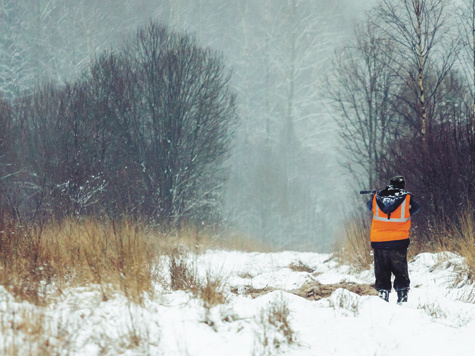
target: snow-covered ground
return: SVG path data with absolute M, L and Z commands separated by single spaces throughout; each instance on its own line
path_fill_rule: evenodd
M 218 276 L 225 281 L 226 303 L 206 309 L 202 301 L 183 291 L 172 292 L 163 287 L 164 271 L 152 297 L 146 297 L 141 305 L 136 305 L 120 294 L 105 301 L 98 287 L 67 290 L 47 307 L 35 307 L 25 302 L 17 302 L 4 288 L 0 286 L 0 353 L 16 355 L 40 354 L 44 351 L 62 355 L 226 355 L 444 355 L 475 355 L 475 293 L 472 286 L 464 280 L 463 260 L 459 256 L 448 253 L 417 255 L 410 263 L 411 289 L 408 302 L 402 306 L 396 305 L 396 294 L 391 292 L 389 304 L 372 295 L 360 296 L 342 288 L 337 289 L 329 296 L 316 301 L 306 299 L 289 292 L 305 285 L 347 282 L 369 284 L 374 282 L 372 270 L 354 274 L 349 267 L 339 265 L 329 254 L 289 252 L 273 253 L 255 253 L 210 251 L 189 258 L 201 275 Z M 293 342 L 289 343 L 288 329 L 277 323 L 269 322 L 272 312 L 287 307 Z M 274 290 L 254 298 L 247 293 L 251 288 L 255 290 L 269 288 Z M 313 271 L 304 272 L 289 268 L 292 264 L 308 266 Z

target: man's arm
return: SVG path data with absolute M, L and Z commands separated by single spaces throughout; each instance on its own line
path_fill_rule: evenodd
M 420 206 L 420 205 L 411 195 L 410 206 L 409 211 L 411 216 L 419 212 Z
M 371 212 L 373 208 L 373 202 L 374 194 L 371 194 L 371 198 L 370 199 L 367 203 L 367 207 Z

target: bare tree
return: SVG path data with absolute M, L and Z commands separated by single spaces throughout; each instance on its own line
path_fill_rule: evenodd
M 392 108 L 392 95 L 398 88 L 401 82 L 391 69 L 398 68 L 392 40 L 385 37 L 374 24 L 367 22 L 356 27 L 356 41 L 352 41 L 334 60 L 332 71 L 327 80 L 327 95 L 330 102 L 340 129 L 340 134 L 343 139 L 345 155 L 347 159 L 349 170 L 357 176 L 363 171 L 368 180 L 365 184 L 372 188 L 379 181 L 377 173 L 381 168 L 381 159 L 387 152 L 387 146 L 397 131 L 399 123 Z
M 131 65 L 131 73 L 137 80 L 136 87 L 143 101 L 140 122 L 134 123 L 136 138 L 141 142 L 144 156 L 143 167 L 147 180 L 154 185 L 160 201 L 158 215 L 166 219 L 171 218 L 178 222 L 205 207 L 215 203 L 215 192 L 221 188 L 222 182 L 219 177 L 222 164 L 228 152 L 231 136 L 231 130 L 235 122 L 235 98 L 228 85 L 229 75 L 223 66 L 221 58 L 215 55 L 211 51 L 199 48 L 191 37 L 176 34 L 152 23 L 149 27 L 139 31 L 127 54 Z
M 423 149 L 427 154 L 427 128 L 428 124 L 427 106 L 437 91 L 441 83 L 454 64 L 457 55 L 460 49 L 460 43 L 454 33 L 455 25 L 451 11 L 444 0 L 400 0 L 394 1 L 384 0 L 375 8 L 374 24 L 392 41 L 395 51 L 395 58 L 394 62 L 398 64 L 397 68 L 392 68 L 395 75 L 409 84 L 408 89 L 412 90 L 418 102 L 417 115 L 420 119 L 418 127 L 423 144 Z M 429 70 L 435 80 L 429 88 L 425 81 Z
M 471 116 L 471 129 L 474 134 L 475 132 L 475 0 L 464 0 L 459 8 L 458 17 L 460 21 L 459 31 L 463 46 L 460 58 L 461 58 L 460 63 L 467 80 L 470 84 L 470 102 L 465 103 Z
M 19 128 L 15 141 L 18 165 L 22 168 L 23 175 L 16 183 L 20 190 L 22 208 L 30 217 L 38 212 L 59 217 L 106 213 L 149 217 L 160 223 L 178 224 L 185 222 L 217 221 L 225 173 L 223 163 L 227 156 L 235 122 L 235 96 L 229 87 L 230 74 L 225 68 L 220 57 L 210 50 L 199 47 L 191 37 L 170 32 L 165 28 L 153 23 L 138 32 L 135 38 L 116 51 L 99 56 L 91 65 L 88 74 L 74 83 L 41 85 L 32 94 L 20 97 L 12 109 L 12 115 Z

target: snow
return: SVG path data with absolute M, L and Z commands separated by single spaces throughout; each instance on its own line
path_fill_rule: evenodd
M 475 310 L 473 286 L 465 278 L 466 269 L 461 257 L 453 253 L 419 254 L 409 263 L 412 290 L 407 303 L 402 306 L 396 304 L 396 293 L 391 293 L 389 304 L 372 295 L 360 296 L 342 288 L 336 289 L 330 296 L 316 301 L 303 298 L 289 292 L 307 283 L 333 284 L 344 281 L 362 284 L 374 283 L 372 270 L 355 273 L 350 267 L 339 265 L 330 254 L 292 252 L 270 253 L 249 253 L 233 251 L 210 251 L 199 255 L 189 255 L 190 261 L 200 276 L 212 274 L 225 280 L 226 304 L 205 308 L 201 300 L 184 291 L 170 291 L 157 282 L 156 293 L 152 296 L 145 296 L 143 303 L 135 304 L 119 293 L 104 301 L 99 285 L 66 290 L 49 305 L 40 307 L 16 300 L 4 288 L 0 286 L 0 354 L 40 354 L 43 347 L 47 347 L 59 354 L 80 355 L 237 355 L 475 355 Z M 289 344 L 279 327 L 269 324 L 266 313 L 276 306 L 287 306 L 290 326 L 294 332 L 294 342 Z M 270 288 L 275 289 L 254 298 L 244 292 L 251 287 L 257 289 Z M 300 264 L 311 268 L 314 272 L 301 272 L 289 267 Z

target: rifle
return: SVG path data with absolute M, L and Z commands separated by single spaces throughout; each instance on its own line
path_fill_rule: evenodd
M 376 193 L 376 190 L 370 190 L 366 191 L 360 191 L 360 194 L 372 194 Z

